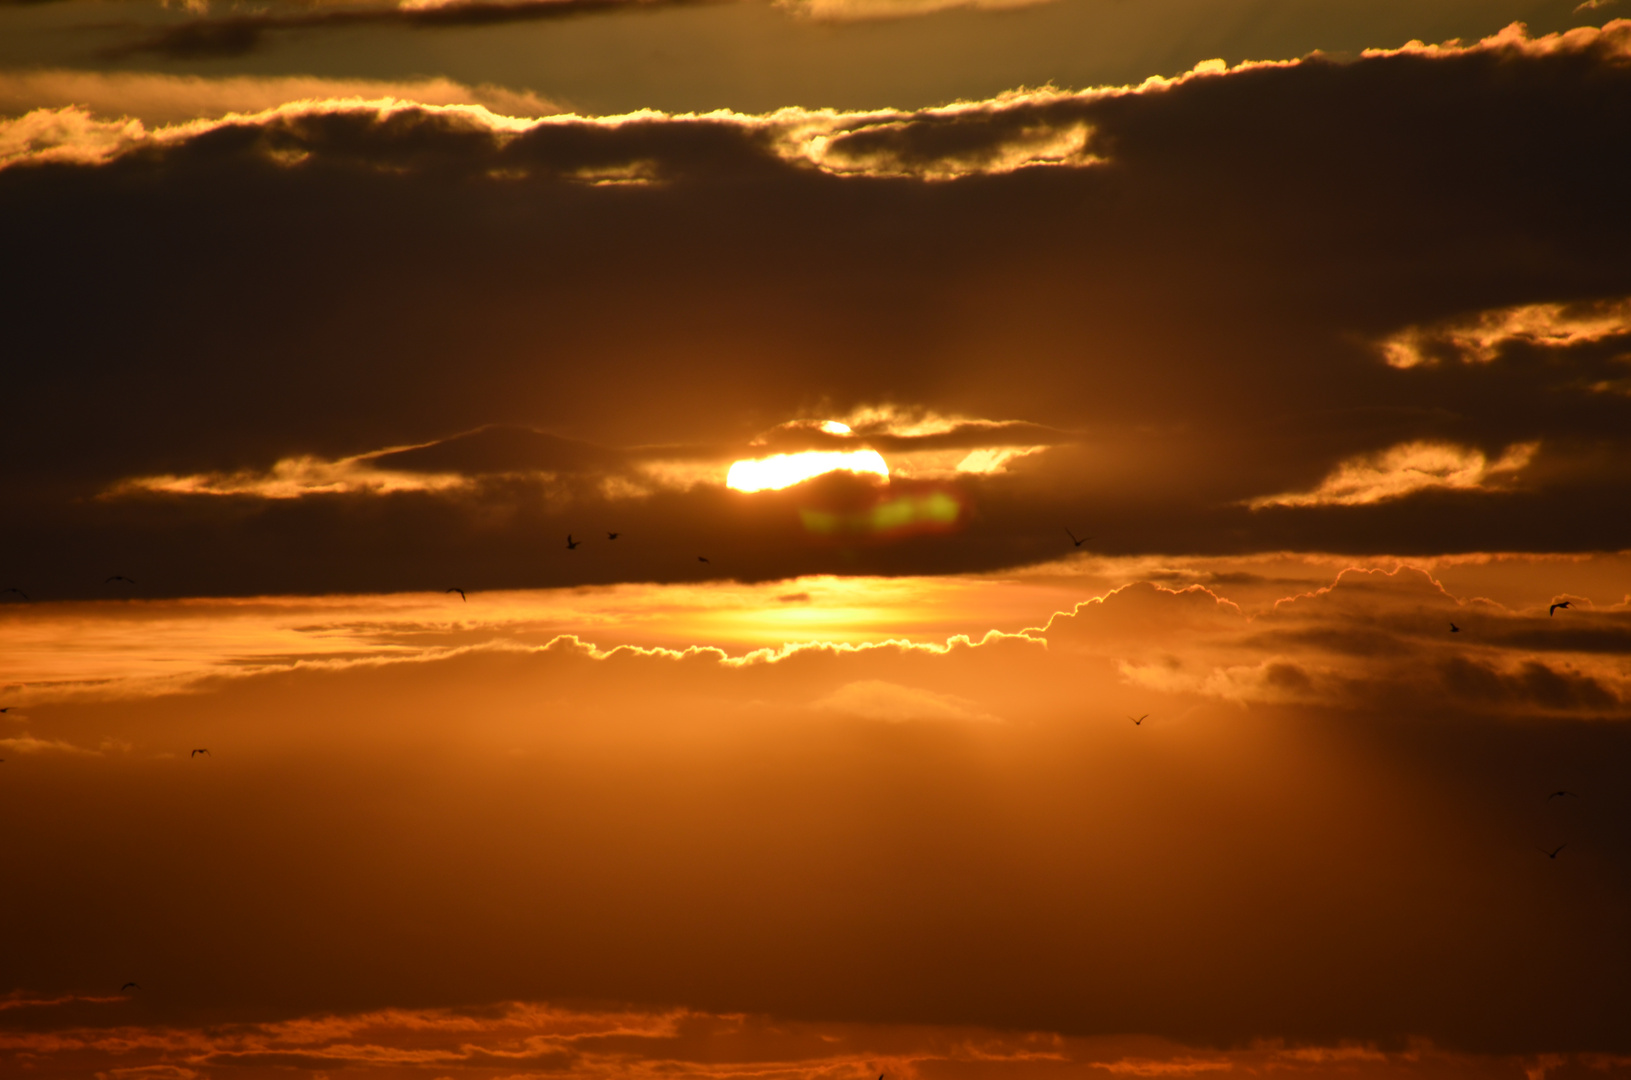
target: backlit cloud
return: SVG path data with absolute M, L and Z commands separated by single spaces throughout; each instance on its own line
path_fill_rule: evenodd
M 147 125 L 161 125 L 238 113 L 259 113 L 294 101 L 379 101 L 390 99 L 433 105 L 460 104 L 481 105 L 500 115 L 541 116 L 562 111 L 530 91 L 513 91 L 493 85 L 467 86 L 446 78 L 394 82 L 363 79 L 348 80 L 305 76 L 232 76 L 212 78 L 151 72 L 110 72 L 62 69 L 0 71 L 0 116 L 16 116 L 39 109 L 59 110 L 76 105 L 98 118 L 135 118 Z
M 1402 498 L 1418 492 L 1437 489 L 1477 491 L 1498 490 L 1498 484 L 1527 467 L 1540 445 L 1536 442 L 1513 444 L 1492 461 L 1480 450 L 1443 443 L 1419 441 L 1398 445 L 1372 455 L 1364 455 L 1344 461 L 1312 491 L 1260 497 L 1250 501 L 1253 510 L 1273 506 L 1358 506 Z
M 1484 311 L 1470 317 L 1448 320 L 1423 327 L 1410 327 L 1384 340 L 1380 347 L 1389 366 L 1406 369 L 1447 359 L 1464 363 L 1492 363 L 1504 349 L 1517 344 L 1554 350 L 1619 338 L 1631 347 L 1631 299 L 1575 303 L 1530 304 Z
M 469 102 L 307 100 L 246 114 L 163 124 L 81 108 L 40 109 L 4 122 L 1 175 L 24 281 L 14 296 L 13 334 L 29 357 L 15 391 L 34 404 L 9 429 L 30 454 L 6 456 L 16 512 L 4 541 L 18 587 L 43 596 L 91 595 L 103 577 L 73 565 L 85 537 L 116 538 L 129 574 L 167 595 L 424 588 L 450 571 L 471 589 L 667 581 L 982 572 L 1074 557 L 1322 550 L 1364 555 L 1613 550 L 1624 541 L 1609 509 L 1626 496 L 1627 404 L 1622 340 L 1601 328 L 1630 290 L 1616 190 L 1623 156 L 1600 118 L 1625 98 L 1627 22 L 1598 30 L 1386 51 L 1358 59 L 1200 65 L 1183 76 L 1116 88 L 1020 91 L 930 108 L 521 117 Z M 891 474 L 886 493 L 844 484 L 844 473 L 747 495 L 724 486 L 732 462 L 806 452 L 875 452 Z M 1376 346 L 1413 328 L 1456 349 L 1497 348 L 1496 362 L 1385 367 Z M 1421 148 L 1444 183 L 1403 185 L 1387 167 Z M 540 558 L 539 550 L 615 530 L 640 541 Z M 228 278 L 207 270 L 225 239 L 254 254 Z M 1508 153 L 1551 164 L 1527 180 L 1499 166 Z M 103 315 L 87 319 L 80 282 L 89 273 Z M 1511 312 L 1562 304 L 1558 326 Z M 1273 194 L 1287 186 L 1322 195 L 1307 206 Z M 175 252 L 154 275 L 140 252 Z M 1521 205 L 1498 233 L 1481 223 Z M 1556 251 L 1543 267 L 1517 252 Z

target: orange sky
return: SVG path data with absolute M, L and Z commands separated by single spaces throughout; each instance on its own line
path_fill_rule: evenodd
M 0 4 L 0 366 L 8 402 L 0 434 L 0 928 L 0 1075 L 103 1080 L 713 1078 L 811 1080 L 1246 1076 L 1580 1080 L 1631 1075 L 1631 367 L 1631 0 L 734 0 L 264 0 L 51 0 Z

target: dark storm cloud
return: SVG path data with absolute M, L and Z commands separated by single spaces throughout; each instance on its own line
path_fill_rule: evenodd
M 297 13 L 268 12 L 191 20 L 109 50 L 114 57 L 155 54 L 177 60 L 241 56 L 261 48 L 274 34 L 371 26 L 425 29 L 486 26 L 560 19 L 612 12 L 719 3 L 726 0 L 516 0 L 512 2 L 489 2 L 485 0 L 453 0 L 437 4 L 386 6 L 316 6 Z
M 1067 552 L 1066 522 L 1106 552 L 1591 550 L 1625 545 L 1615 508 L 1631 496 L 1631 398 L 1619 387 L 1621 331 L 1578 335 L 1581 320 L 1612 318 L 1631 294 L 1631 217 L 1618 193 L 1631 185 L 1631 22 L 1532 42 L 1513 32 L 1480 45 L 1210 71 L 1129 91 L 1021 93 L 933 110 L 510 120 L 473 108 L 304 104 L 248 118 L 154 131 L 65 111 L 12 120 L 0 145 L 0 209 L 13 253 L 4 297 L 13 413 L 2 467 L 16 514 L 2 551 L 21 584 L 72 593 L 89 563 L 152 566 L 164 592 L 405 587 L 450 562 L 487 566 L 495 585 L 670 577 L 706 551 L 726 576 L 764 577 L 843 568 L 890 573 L 1005 567 Z M 953 421 L 910 437 L 945 439 L 944 492 L 961 506 L 953 535 L 840 543 L 809 535 L 798 514 L 839 494 L 815 489 L 745 497 L 702 484 L 616 486 L 619 465 L 660 446 L 694 462 L 802 418 L 843 419 L 882 406 Z M 396 460 L 489 477 L 436 490 L 339 486 L 275 504 L 243 494 L 97 498 L 139 477 L 254 476 L 435 442 L 491 425 L 534 430 L 536 450 L 458 442 Z M 539 545 L 620 523 L 673 544 L 611 563 L 540 561 Z M 1039 450 L 956 472 L 958 446 Z M 549 483 L 486 472 L 506 456 L 554 471 Z M 856 432 L 897 457 L 904 427 Z M 1443 363 L 1397 363 L 1399 341 L 1416 342 Z

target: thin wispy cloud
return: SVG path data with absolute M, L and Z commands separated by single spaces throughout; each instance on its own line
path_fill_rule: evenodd
M 437 3 L 406 3 L 384 6 L 362 5 L 315 5 L 301 12 L 272 12 L 206 17 L 182 23 L 109 50 L 116 57 L 152 54 L 172 59 L 196 59 L 243 56 L 261 48 L 277 34 L 299 31 L 333 30 L 372 26 L 429 29 L 488 26 L 572 18 L 626 11 L 716 3 L 724 0 L 447 0 Z
M 1344 461 L 1312 491 L 1257 497 L 1248 504 L 1254 509 L 1273 507 L 1360 506 L 1402 498 L 1421 492 L 1441 489 L 1459 491 L 1499 491 L 1503 482 L 1514 478 L 1528 466 L 1540 447 L 1537 441 L 1508 446 L 1493 461 L 1478 449 L 1417 440 Z

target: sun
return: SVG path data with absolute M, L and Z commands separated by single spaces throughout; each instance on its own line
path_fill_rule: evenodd
M 848 451 L 811 451 L 775 454 L 763 458 L 738 460 L 731 466 L 726 479 L 726 487 L 743 492 L 753 492 L 782 489 L 820 475 L 836 471 L 875 475 L 886 480 L 890 474 L 884 459 L 874 449 Z

